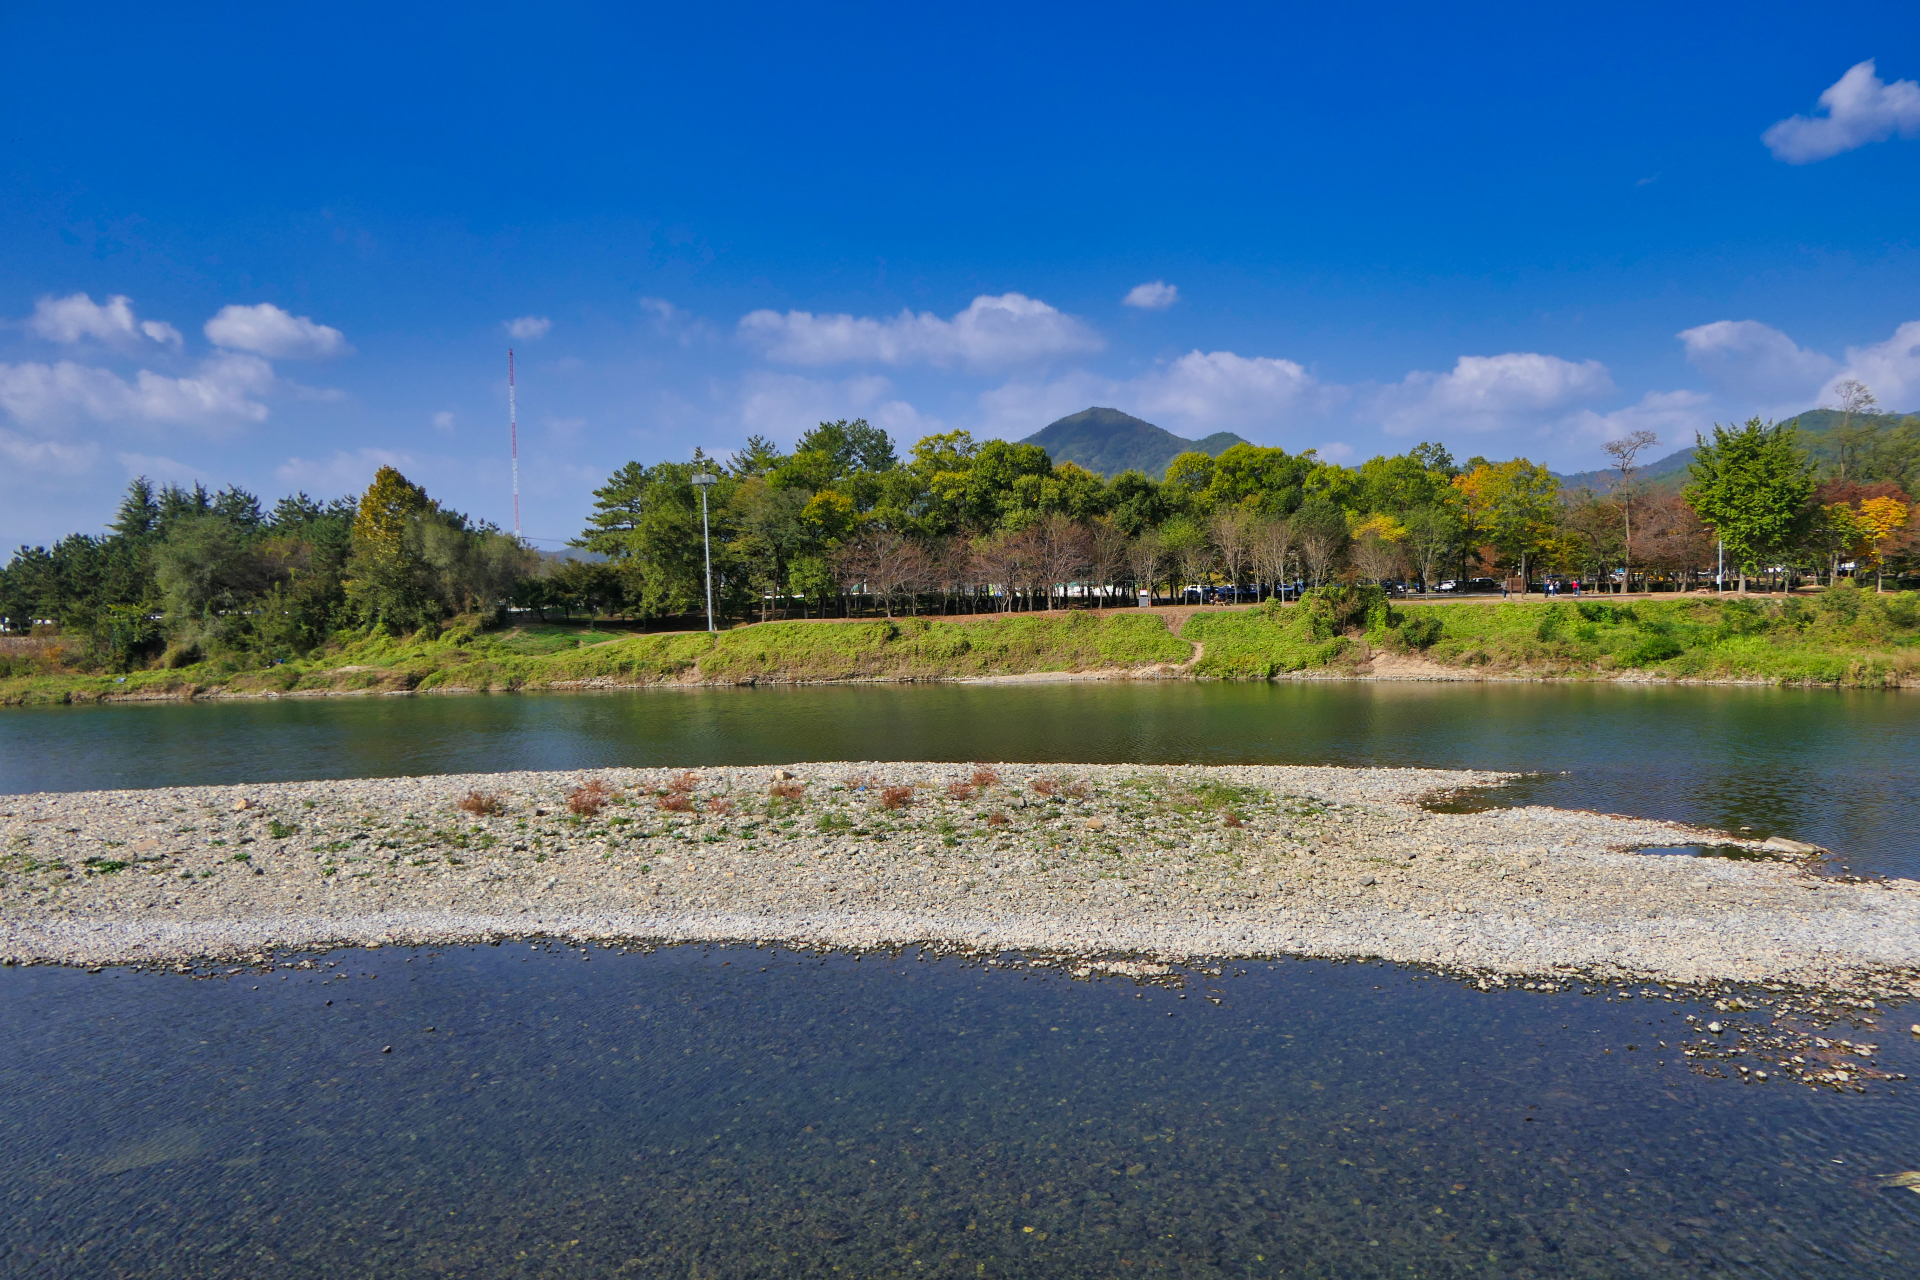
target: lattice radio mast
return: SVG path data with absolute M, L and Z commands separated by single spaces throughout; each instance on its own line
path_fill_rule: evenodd
M 514 354 L 511 348 L 509 354 L 509 400 L 514 532 L 517 541 L 522 537 L 518 473 L 517 438 L 517 412 L 515 396 Z

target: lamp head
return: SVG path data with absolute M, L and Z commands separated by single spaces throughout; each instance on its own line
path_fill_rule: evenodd
M 694 473 L 691 477 L 691 483 L 702 488 L 709 487 L 717 483 L 718 476 L 710 473 Z

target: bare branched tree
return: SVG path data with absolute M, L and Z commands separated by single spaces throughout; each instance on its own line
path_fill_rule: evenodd
M 1842 423 L 1834 430 L 1833 437 L 1839 459 L 1838 472 L 1840 480 L 1849 478 L 1849 470 L 1857 461 L 1861 439 L 1868 433 L 1854 420 L 1873 417 L 1878 411 L 1878 399 L 1867 386 L 1855 379 L 1845 379 L 1834 386 L 1835 403 L 1832 407 L 1843 414 Z
M 1256 528 L 1251 547 L 1252 567 L 1257 578 L 1266 582 L 1278 592 L 1287 579 L 1289 565 L 1294 555 L 1295 547 L 1291 522 L 1284 520 L 1273 520 L 1261 523 Z
M 1165 559 L 1164 543 L 1156 529 L 1147 529 L 1129 542 L 1128 553 L 1129 566 L 1136 582 L 1146 587 L 1150 597 Z
M 1127 570 L 1129 543 L 1124 533 L 1108 518 L 1102 517 L 1093 522 L 1090 532 L 1089 555 L 1089 577 L 1106 595 Z
M 1632 554 L 1632 481 L 1637 470 L 1636 459 L 1642 451 L 1658 443 L 1657 433 L 1642 428 L 1618 439 L 1607 441 L 1602 448 L 1614 459 L 1615 467 L 1621 475 L 1621 480 L 1615 491 L 1622 510 L 1624 523 L 1623 575 L 1621 589 L 1623 593 L 1630 589 Z
M 1054 589 L 1059 586 L 1063 599 L 1063 608 L 1068 585 L 1085 577 L 1091 560 L 1091 539 L 1086 528 L 1064 515 L 1056 513 L 1046 517 L 1026 533 L 1032 544 L 1032 558 L 1037 587 L 1045 594 L 1046 608 L 1051 609 Z
M 1229 583 L 1237 593 L 1243 570 L 1247 567 L 1258 522 L 1253 512 L 1239 507 L 1227 507 L 1216 512 L 1210 523 L 1210 532 Z

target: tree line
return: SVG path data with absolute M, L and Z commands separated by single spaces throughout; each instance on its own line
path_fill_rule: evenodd
M 74 534 L 48 547 L 20 547 L 0 574 L 0 617 L 10 632 L 51 624 L 79 643 L 83 663 L 119 670 L 154 662 L 174 668 L 212 658 L 247 667 L 302 655 L 344 631 L 413 633 L 460 615 L 495 611 L 537 573 L 540 557 L 494 527 L 444 507 L 392 467 L 382 467 L 364 495 L 322 502 L 298 492 L 265 509 L 256 495 L 232 486 L 211 493 L 202 485 L 157 487 L 144 476 L 132 481 L 105 536 Z
M 1445 578 L 1488 576 L 1525 582 L 1556 574 L 1627 589 L 1654 580 L 1682 588 L 1714 574 L 1724 540 L 1727 571 L 1746 590 L 1748 574 L 1783 566 L 1808 574 L 1911 567 L 1913 504 L 1897 483 L 1823 474 L 1792 428 L 1754 420 L 1699 439 L 1687 486 L 1677 494 L 1638 484 L 1640 454 L 1656 440 L 1647 432 L 1608 445 L 1620 481 L 1605 491 L 1565 489 L 1547 469 L 1526 459 L 1456 461 L 1437 443 L 1349 467 L 1304 453 L 1242 443 L 1215 457 L 1192 451 L 1174 459 L 1161 480 L 1133 470 L 1105 479 L 1032 445 L 975 440 L 964 430 L 924 437 L 902 459 L 885 433 L 862 419 L 818 424 L 787 454 L 759 435 L 724 462 L 697 451 L 691 462 L 627 463 L 594 493 L 594 511 L 575 545 L 603 558 L 565 566 L 554 589 L 582 606 L 647 619 L 698 613 L 705 599 L 701 506 L 694 475 L 715 475 L 707 500 L 717 607 L 730 617 L 845 616 L 860 610 L 970 612 L 1129 602 L 1137 589 L 1172 598 L 1194 585 L 1264 596 L 1283 583 L 1313 588 L 1340 579 L 1430 586 Z

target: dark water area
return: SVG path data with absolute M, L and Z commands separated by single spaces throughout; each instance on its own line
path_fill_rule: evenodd
M 644 691 L 606 694 L 337 699 L 0 710 L 0 792 L 507 770 L 891 759 L 1472 767 L 1540 773 L 1506 792 L 1515 801 L 1669 818 L 1807 841 L 1833 849 L 1854 872 L 1920 877 L 1920 826 L 1909 819 L 1907 796 L 1920 772 L 1920 696 L 1905 692 L 1666 686 L 1359 683 L 1208 684 L 1169 682 L 1014 685 L 832 686 Z
M 1697 1003 L 1474 988 L 1377 964 L 1251 963 L 1190 975 L 1184 994 L 1118 977 L 1078 982 L 949 959 L 828 956 L 685 947 L 644 954 L 514 943 L 439 952 L 334 952 L 336 967 L 199 980 L 176 974 L 33 969 L 0 971 L 1 1272 L 11 1277 L 1183 1276 L 1913 1276 L 1920 1253 L 1920 1194 L 1878 1186 L 1879 1176 L 1920 1166 L 1920 1112 L 1905 1081 L 1846 1094 L 1692 1074 L 1675 1052 Z M 1920 1075 L 1920 1046 L 1883 1010 L 1882 1066 Z

